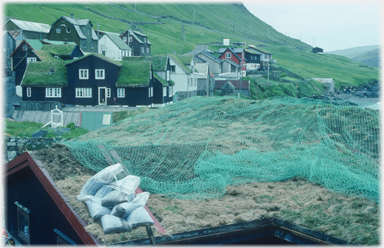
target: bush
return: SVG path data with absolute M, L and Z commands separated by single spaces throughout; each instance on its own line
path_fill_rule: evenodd
M 65 127 L 68 128 L 69 128 L 73 131 L 76 127 L 74 123 L 72 122 L 70 123 Z

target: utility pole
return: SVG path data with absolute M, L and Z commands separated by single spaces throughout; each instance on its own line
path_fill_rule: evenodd
M 269 37 L 269 26 L 268 28 L 268 39 Z
M 185 34 L 184 24 L 182 24 L 181 31 L 181 40 L 182 40 L 186 41 Z
M 97 53 L 99 53 L 99 26 L 100 26 L 98 22 L 97 27 L 97 45 L 98 49 Z
M 193 11 L 193 22 L 195 22 L 195 8 Z
M 233 22 L 233 33 L 234 31 L 234 20 Z
M 171 54 L 173 54 L 173 43 L 171 43 Z
M 270 67 L 269 63 L 269 59 L 267 63 L 268 63 L 268 88 L 270 86 L 269 83 L 269 65 Z

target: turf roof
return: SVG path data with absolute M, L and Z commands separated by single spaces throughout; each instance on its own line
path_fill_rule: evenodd
M 53 54 L 58 55 L 71 55 L 76 46 L 76 44 L 60 44 L 62 45 L 56 44 L 45 44 L 42 48 L 41 50 L 47 51 Z
M 151 58 L 153 69 L 154 70 L 166 70 L 167 62 L 167 55 L 154 55 L 156 56 L 152 56 Z
M 41 60 L 42 61 L 49 61 L 62 60 L 61 58 L 57 59 L 55 59 L 49 51 L 45 50 L 33 50 L 32 52 L 36 54 Z
M 185 70 L 189 73 L 192 73 L 191 69 L 186 66 L 185 64 L 190 64 L 192 59 L 192 56 L 194 55 L 180 55 L 170 54 L 171 58 L 177 63 Z M 188 58 L 190 58 L 190 59 L 188 62 Z M 187 63 L 184 63 L 185 62 Z
M 118 61 L 111 59 L 101 54 L 95 53 L 89 53 L 84 56 L 75 60 L 73 60 L 65 65 L 65 66 L 69 66 L 68 65 L 76 62 L 80 60 L 85 59 L 90 56 L 94 56 L 99 58 L 116 65 L 120 67 L 122 66 L 122 63 Z
M 159 76 L 158 77 L 157 73 L 154 72 L 153 74 L 155 79 L 156 78 L 160 83 L 162 83 L 163 86 L 168 86 L 169 85 L 167 81 L 163 79 Z
M 64 65 L 68 62 L 61 60 L 56 60 L 51 61 L 45 61 L 33 63 L 29 63 L 26 69 L 24 77 L 21 84 L 23 87 L 30 86 L 45 87 L 49 86 L 58 87 L 63 87 L 67 86 L 67 69 Z M 50 74 L 51 67 L 55 69 L 53 73 Z
M 150 79 L 151 66 L 151 62 L 149 61 L 131 61 L 123 59 L 122 61 L 123 65 L 120 70 L 119 73 L 118 78 L 116 82 L 116 87 L 131 87 L 148 86 Z

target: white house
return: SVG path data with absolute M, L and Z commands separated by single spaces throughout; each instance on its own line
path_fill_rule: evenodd
M 121 61 L 123 57 L 130 57 L 131 55 L 131 49 L 119 36 L 119 34 L 105 32 L 105 34 L 100 38 L 99 43 L 98 53 L 104 55 L 109 58 L 116 60 Z
M 216 76 L 222 73 L 222 61 L 218 58 L 213 55 L 208 51 L 204 50 L 206 51 L 201 52 L 195 56 L 207 63 L 210 71 L 212 73 Z
M 328 88 L 329 92 L 335 93 L 334 92 L 335 84 L 333 78 L 312 78 L 312 79 L 322 83 L 326 85 Z
M 181 55 L 169 54 L 170 62 L 170 68 L 171 80 L 175 81 L 175 85 L 173 89 L 175 95 L 177 92 L 178 100 L 182 100 L 189 97 L 196 96 L 197 94 L 197 78 L 198 76 L 195 70 L 195 63 L 193 55 Z

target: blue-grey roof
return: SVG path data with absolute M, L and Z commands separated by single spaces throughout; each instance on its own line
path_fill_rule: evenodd
M 214 55 L 207 51 L 202 51 L 201 53 L 207 56 L 213 60 L 219 63 L 221 63 L 221 60 L 218 58 L 214 56 Z M 195 55 L 197 56 L 200 54 Z
M 6 23 L 11 22 L 12 22 L 22 30 L 29 31 L 45 33 L 49 33 L 50 29 L 50 25 L 46 24 L 40 23 L 31 22 L 18 20 L 12 19 L 11 19 Z
M 81 39 L 88 39 L 86 37 L 83 33 L 80 27 L 81 26 L 75 25 L 74 26 L 76 31 L 80 38 Z
M 235 49 L 230 49 L 236 53 L 242 53 L 244 49 L 242 48 L 233 48 Z M 221 54 L 228 48 L 220 48 L 218 52 L 220 54 Z
M 240 61 L 242 60 L 236 53 L 232 48 L 224 48 L 224 51 L 223 49 L 221 53 L 219 52 L 220 56 L 222 55 L 220 54 L 223 54 L 226 50 L 230 50 Z M 220 52 L 221 49 L 219 49 Z
M 121 50 L 129 50 L 127 51 L 133 50 L 118 36 L 120 35 L 112 33 L 106 32 L 105 31 L 105 35 L 110 38 L 111 41 L 115 43 L 117 47 Z
M 231 60 L 227 59 L 223 59 L 222 62 L 226 61 L 235 66 L 239 68 L 242 67 L 240 65 L 236 63 Z
M 194 56 L 195 60 L 200 63 L 206 63 L 206 61 L 196 56 Z

